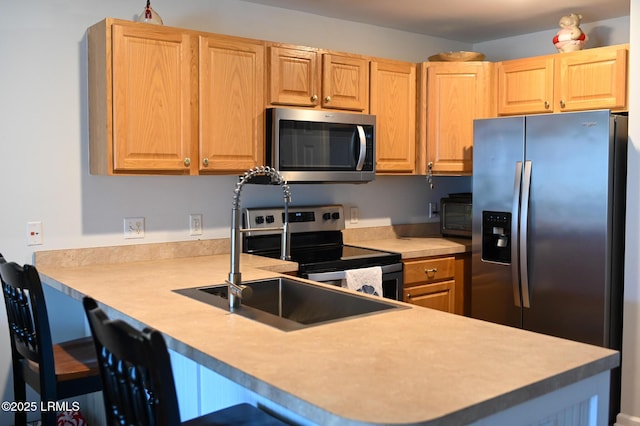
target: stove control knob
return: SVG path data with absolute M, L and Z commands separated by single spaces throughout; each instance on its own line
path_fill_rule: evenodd
M 255 219 L 255 223 L 259 225 L 264 223 L 264 217 L 262 216 L 256 216 Z
M 331 214 L 332 218 L 332 219 L 337 220 L 341 217 L 340 216 L 339 212 L 335 212 Z
M 328 212 L 322 215 L 323 220 L 329 220 L 331 218 L 331 214 Z
M 267 224 L 271 224 L 274 223 L 275 219 L 273 215 L 270 215 L 266 216 L 266 222 Z

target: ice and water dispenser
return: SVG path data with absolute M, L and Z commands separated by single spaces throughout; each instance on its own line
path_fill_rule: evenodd
M 482 218 L 482 260 L 492 262 L 511 264 L 511 212 L 483 211 Z

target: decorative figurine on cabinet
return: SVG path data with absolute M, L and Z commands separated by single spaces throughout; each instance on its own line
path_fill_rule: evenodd
M 152 8 L 150 4 L 150 0 L 147 0 L 146 5 L 142 12 L 138 17 L 138 21 L 148 23 L 154 24 L 163 25 L 163 21 L 156 11 Z
M 582 16 L 581 14 L 572 13 L 561 18 L 558 25 L 562 28 L 557 33 L 553 39 L 553 43 L 559 52 L 570 52 L 580 50 L 583 48 L 588 38 L 586 34 L 579 27 Z

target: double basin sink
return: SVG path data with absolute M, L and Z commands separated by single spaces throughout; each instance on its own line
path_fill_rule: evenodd
M 241 301 L 241 306 L 233 310 L 233 313 L 277 328 L 284 331 L 290 331 L 351 318 L 397 309 L 405 309 L 402 305 L 385 300 L 361 295 L 357 293 L 344 291 L 287 277 L 267 279 L 243 282 L 242 285 L 247 286 L 252 294 Z M 215 285 L 174 290 L 178 293 L 217 307 L 228 310 L 228 284 Z

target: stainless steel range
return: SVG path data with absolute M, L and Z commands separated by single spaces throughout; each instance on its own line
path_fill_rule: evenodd
M 402 295 L 402 266 L 400 254 L 365 248 L 344 244 L 342 232 L 345 226 L 343 205 L 325 205 L 318 206 L 289 207 L 288 218 L 291 235 L 290 248 L 291 260 L 299 264 L 298 275 L 311 280 L 339 285 L 344 278 L 346 270 L 377 266 L 382 268 L 383 297 L 401 301 Z M 281 206 L 272 208 L 243 208 L 243 224 L 246 231 L 243 234 L 243 252 L 275 258 L 279 258 L 281 254 L 281 231 L 277 229 L 283 227 L 284 217 L 284 210 Z

